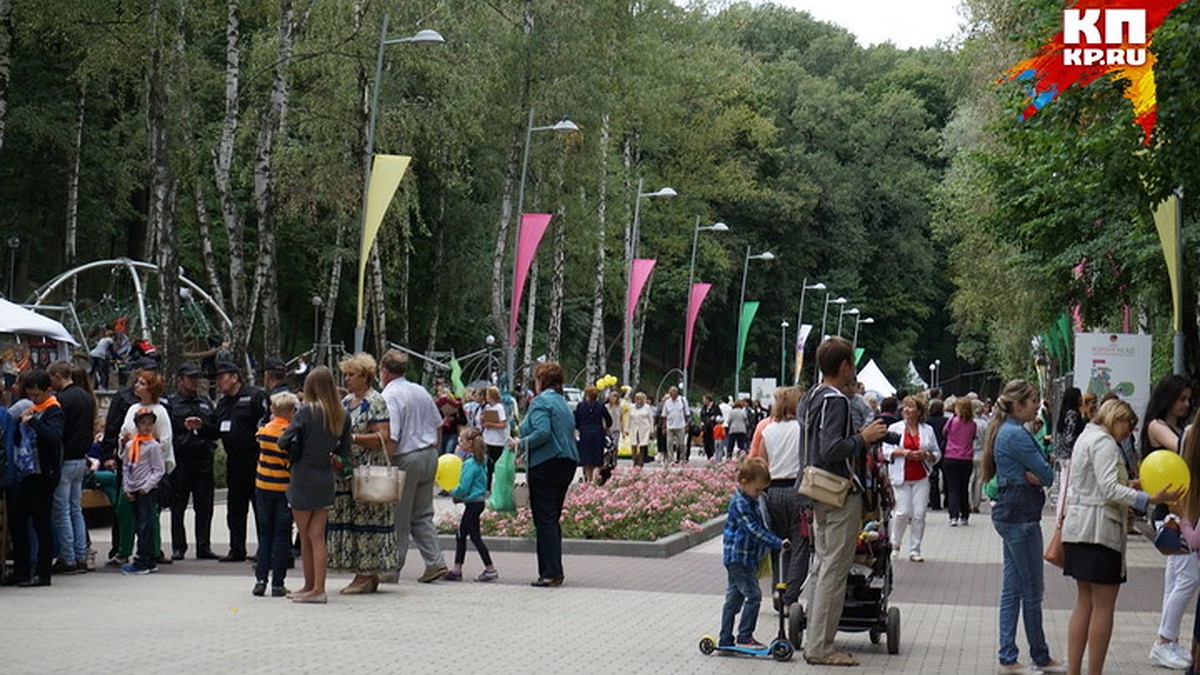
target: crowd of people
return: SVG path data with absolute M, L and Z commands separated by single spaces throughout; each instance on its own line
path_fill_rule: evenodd
M 477 581 L 493 581 L 500 576 L 479 533 L 479 517 L 492 483 L 494 463 L 508 449 L 526 469 L 538 544 L 536 587 L 558 586 L 564 582 L 559 521 L 565 496 L 579 462 L 574 415 L 563 396 L 563 370 L 555 363 L 542 363 L 533 371 L 534 393 L 515 439 L 510 433 L 510 414 L 495 388 L 484 390 L 476 405 L 439 406 L 431 392 L 406 378 L 407 354 L 391 349 L 377 360 L 367 353 L 350 356 L 339 363 L 344 388 L 326 366 L 306 370 L 301 392 L 291 391 L 285 362 L 272 358 L 262 360 L 262 389 L 249 383 L 239 365 L 227 360 L 214 363 L 216 403 L 201 390 L 201 366 L 185 362 L 175 373 L 175 389 L 168 397 L 157 359 L 139 360 L 101 419 L 92 384 L 96 371 L 62 361 L 23 372 L 15 383 L 9 408 L 0 408 L 7 532 L 13 540 L 12 571 L 0 578 L 0 586 L 47 587 L 56 575 L 85 573 L 93 568 L 91 546 L 81 507 L 85 482 L 103 491 L 112 506 L 113 532 L 106 564 L 128 575 L 150 574 L 189 555 L 229 563 L 254 561 L 253 596 L 289 597 L 296 603 L 326 603 L 328 569 L 355 573 L 341 594 L 373 594 L 381 583 L 397 582 L 412 541 L 425 564 L 418 581 L 461 580 L 467 539 L 475 544 L 485 566 Z M 434 524 L 434 480 L 441 451 L 460 452 L 466 459 L 461 481 L 452 496 L 465 504 L 453 569 L 446 564 Z M 396 504 L 360 501 L 351 493 L 352 468 L 370 464 L 392 465 L 405 472 L 404 486 Z M 212 525 L 218 441 L 224 450 L 229 548 L 222 556 L 213 550 Z M 284 584 L 296 560 L 300 560 L 304 585 L 292 590 Z M 162 508 L 171 509 L 169 548 L 158 528 Z M 252 556 L 247 545 L 247 523 L 252 511 L 259 546 Z M 191 538 L 184 518 L 191 503 L 193 515 Z M 471 414 L 470 423 L 460 424 L 463 409 Z

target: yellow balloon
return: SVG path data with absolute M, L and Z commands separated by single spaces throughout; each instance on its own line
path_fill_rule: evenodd
M 435 481 L 443 490 L 450 491 L 457 487 L 461 481 L 462 461 L 458 456 L 452 453 L 444 454 L 439 457 L 435 477 Z
M 1139 469 L 1142 490 L 1152 495 L 1169 486 L 1173 489 L 1182 489 L 1186 491 L 1190 485 L 1190 472 L 1185 461 L 1177 453 L 1170 450 L 1160 449 L 1151 453 L 1143 459 Z

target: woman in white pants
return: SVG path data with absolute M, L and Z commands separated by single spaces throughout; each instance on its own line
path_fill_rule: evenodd
M 1190 651 L 1179 643 L 1183 615 L 1193 606 L 1197 588 L 1200 584 L 1200 566 L 1195 555 L 1166 555 L 1161 621 L 1157 637 L 1150 651 L 1149 658 L 1152 664 L 1173 669 L 1187 669 L 1192 663 Z M 1140 436 L 1140 450 L 1143 457 L 1158 449 L 1166 449 L 1177 452 L 1182 448 L 1183 428 L 1190 410 L 1192 391 L 1187 379 L 1180 375 L 1167 375 L 1162 378 L 1152 390 L 1144 417 L 1145 423 Z M 1165 509 L 1159 509 L 1152 515 L 1155 522 L 1166 517 Z
M 892 424 L 888 429 L 890 438 L 898 442 L 894 444 L 885 441 L 883 448 L 885 457 L 890 461 L 889 474 L 896 500 L 889 533 L 893 550 L 898 550 L 902 544 L 906 528 L 911 524 L 909 559 L 914 562 L 924 562 L 921 549 L 930 489 L 929 477 L 931 468 L 940 458 L 939 445 L 934 431 L 930 425 L 924 423 L 926 409 L 924 401 L 916 397 L 910 396 L 903 400 L 902 414 L 903 420 Z

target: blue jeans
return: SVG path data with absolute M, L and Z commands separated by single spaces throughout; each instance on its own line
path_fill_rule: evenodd
M 742 616 L 738 626 L 737 640 L 745 642 L 752 639 L 761 603 L 762 596 L 755 570 L 738 563 L 726 564 L 728 582 L 722 614 L 722 620 L 718 644 L 729 645 L 734 643 L 733 627 L 735 618 L 740 608 Z
M 86 561 L 88 550 L 87 531 L 81 506 L 83 480 L 86 474 L 86 459 L 64 460 L 60 479 L 53 495 L 53 525 L 57 541 L 57 546 L 60 559 L 69 564 Z
M 1003 570 L 999 614 L 999 660 L 1002 666 L 1016 662 L 1019 655 L 1016 639 L 1018 615 L 1022 615 L 1031 658 L 1036 664 L 1043 665 L 1051 661 L 1043 629 L 1042 606 L 1044 591 L 1043 558 L 1043 539 L 1040 521 L 1014 523 L 993 521 L 993 525 L 1003 540 Z
M 258 540 L 259 543 L 255 567 L 256 581 L 266 582 L 270 573 L 273 587 L 283 586 L 290 556 L 290 545 L 293 520 L 285 492 L 270 491 L 256 488 L 255 493 L 256 506 L 255 510 Z

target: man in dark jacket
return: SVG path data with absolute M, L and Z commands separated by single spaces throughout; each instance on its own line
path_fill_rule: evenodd
M 266 391 L 244 383 L 240 367 L 230 361 L 218 362 L 216 369 L 216 386 L 222 397 L 215 410 L 215 418 L 226 455 L 227 495 L 227 521 L 230 538 L 230 548 L 228 554 L 220 559 L 221 562 L 237 562 L 247 560 L 246 540 L 247 526 L 246 519 L 253 502 L 259 448 L 256 437 L 260 421 L 269 408 Z
M 194 510 L 197 559 L 217 559 L 211 548 L 211 525 L 214 497 L 214 464 L 215 442 L 220 436 L 214 415 L 214 406 L 207 396 L 199 392 L 199 377 L 202 371 L 197 364 L 188 362 L 181 365 L 177 372 L 176 391 L 168 398 L 172 429 L 174 452 L 177 465 L 172 475 L 173 490 L 171 508 L 172 556 L 173 560 L 182 560 L 188 548 L 184 517 L 190 497 Z
M 95 401 L 92 395 L 72 381 L 71 364 L 65 361 L 56 361 L 48 367 L 47 372 L 64 416 L 62 473 L 53 495 L 53 519 L 59 554 L 53 569 L 54 574 L 75 574 L 87 571 L 88 535 L 82 509 L 82 488 L 87 469 L 86 454 L 90 450 L 94 434 Z
M 63 410 L 53 395 L 49 376 L 44 370 L 31 370 L 22 374 L 20 380 L 24 393 L 35 404 L 21 415 L 21 434 L 30 428 L 36 436 L 37 469 L 35 473 L 24 476 L 18 484 L 16 503 L 9 505 L 9 522 L 13 545 L 13 575 L 0 581 L 0 585 L 14 585 L 22 587 L 50 586 L 51 582 L 51 562 L 53 554 L 51 519 L 53 495 L 61 474 L 62 454 Z M 37 568 L 31 573 L 31 544 L 26 522 L 31 521 L 38 543 Z
M 841 507 L 814 502 L 814 548 L 816 558 L 814 588 L 809 608 L 809 642 L 806 646 L 806 660 L 812 664 L 854 666 L 859 662 L 848 653 L 835 651 L 833 646 L 844 603 L 847 578 L 854 554 L 856 536 L 861 525 L 863 499 L 856 466 L 863 462 L 866 449 L 883 438 L 888 427 L 878 418 L 857 432 L 853 428 L 849 400 L 842 391 L 855 380 L 854 347 L 842 337 L 832 337 L 823 342 L 817 350 L 816 359 L 822 375 L 821 383 L 809 391 L 798 407 L 798 416 L 801 426 L 801 462 L 855 481 Z

